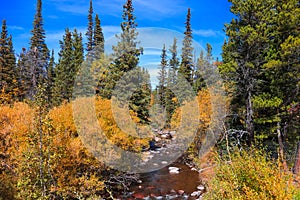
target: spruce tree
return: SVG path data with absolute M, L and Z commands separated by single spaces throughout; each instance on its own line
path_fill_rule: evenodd
M 45 31 L 43 27 L 42 8 L 42 0 L 37 0 L 36 14 L 35 15 L 33 24 L 33 28 L 31 32 L 32 36 L 30 39 L 30 43 L 31 45 L 28 51 L 24 49 L 20 58 L 18 66 L 19 68 L 18 70 L 20 74 L 19 80 L 22 85 L 23 93 L 23 98 L 25 97 L 33 100 L 35 95 L 37 91 L 37 86 L 44 84 L 47 80 L 47 71 L 49 59 L 49 51 L 45 42 Z
M 194 82 L 193 87 L 195 92 L 197 92 L 202 89 L 205 85 L 205 84 L 204 80 L 202 76 L 203 74 L 203 69 L 204 71 L 206 67 L 205 66 L 206 64 L 204 56 L 204 52 L 205 51 L 201 50 L 199 57 L 197 61 L 196 69 L 195 74 Z
M 127 1 L 123 7 L 123 16 L 122 14 L 123 21 L 121 24 L 121 33 L 117 37 L 119 40 L 116 46 L 113 46 L 113 55 L 114 59 L 112 63 L 109 67 L 110 72 L 107 77 L 107 85 L 106 83 L 108 89 L 106 93 L 108 98 L 111 98 L 113 88 L 114 88 L 118 80 L 127 72 L 137 67 L 139 61 L 139 57 L 142 53 L 143 49 L 137 46 L 139 42 L 137 40 L 138 33 L 136 30 L 137 24 L 135 21 L 136 18 L 133 13 L 134 9 L 131 0 L 127 0 Z
M 177 56 L 178 56 L 177 53 L 177 40 L 175 37 L 172 45 L 169 50 L 171 54 L 171 57 L 169 61 L 170 71 L 169 75 L 170 79 L 170 82 L 173 84 L 177 83 L 176 82 L 176 77 L 179 65 L 179 60 Z
M 190 24 L 191 17 L 191 13 L 190 8 L 188 9 L 187 18 L 185 23 L 186 25 L 186 29 L 184 33 L 185 35 L 183 42 L 182 52 L 181 59 L 181 63 L 178 72 L 182 74 L 187 81 L 191 84 L 193 83 L 193 76 L 192 78 L 193 72 L 193 48 L 192 39 L 193 39 L 192 35 L 191 22 Z
M 133 94 L 130 99 L 130 101 L 129 108 L 135 112 L 140 120 L 140 123 L 143 124 L 149 123 L 149 111 L 151 96 L 151 92 L 150 75 L 148 71 L 143 68 L 144 69 L 142 69 L 138 67 L 132 70 L 136 72 L 135 76 L 137 77 L 138 88 Z
M 37 0 L 36 13 L 34 19 L 33 26 L 33 30 L 31 31 L 32 35 L 30 42 L 31 46 L 30 47 L 31 50 L 35 48 L 37 48 L 38 51 L 41 52 L 44 58 L 42 59 L 46 60 L 49 59 L 49 51 L 47 46 L 45 42 L 45 31 L 43 27 L 44 23 L 43 25 L 42 8 L 42 0 Z
M 113 46 L 114 54 L 113 52 L 114 59 L 109 77 L 111 84 L 107 84 L 113 88 L 114 88 L 116 84 L 125 73 L 133 70 L 132 73 L 137 77 L 128 78 L 129 80 L 120 80 L 123 82 L 118 84 L 121 88 L 120 89 L 121 91 L 126 91 L 126 93 L 131 93 L 125 88 L 132 88 L 131 85 L 133 84 L 137 84 L 141 87 L 139 75 L 138 70 L 139 71 L 138 67 L 139 57 L 142 53 L 143 49 L 138 47 L 138 43 L 137 39 L 138 33 L 136 30 L 137 24 L 135 21 L 136 18 L 133 12 L 134 10 L 132 3 L 132 0 L 127 0 L 123 8 L 123 16 L 122 14 L 123 21 L 121 24 L 121 33 L 117 37 L 119 40 L 117 45 Z M 131 100 L 130 103 L 129 108 L 137 113 L 142 122 L 147 118 L 144 111 L 148 108 L 142 108 L 140 103 Z M 145 99 L 141 101 L 146 101 L 144 94 L 139 92 L 134 95 L 133 99 Z M 127 99 L 127 94 L 124 92 L 123 97 L 118 98 L 122 105 L 122 99 Z M 138 98 L 137 95 L 141 95 Z M 150 99 L 150 93 L 149 96 Z
M 169 65 L 170 67 L 167 74 L 166 86 L 165 97 L 165 102 L 166 116 L 167 124 L 165 125 L 169 126 L 172 116 L 177 106 L 176 97 L 173 91 L 176 86 L 177 82 L 177 75 L 179 64 L 179 60 L 177 56 L 177 40 L 175 37 L 172 45 L 169 49 L 170 54 L 171 52 L 171 57 L 169 61 Z
M 95 25 L 93 39 L 94 42 L 93 42 L 97 48 L 97 54 L 100 53 L 100 54 L 104 53 L 104 37 L 103 32 L 101 26 L 101 22 L 99 18 L 98 14 L 96 14 L 95 21 Z
M 254 141 L 254 132 L 253 109 L 252 97 L 254 92 L 257 75 L 259 69 L 263 58 L 259 55 L 264 47 L 265 43 L 262 39 L 254 36 L 259 29 L 256 29 L 259 22 L 252 21 L 254 15 L 260 14 L 260 18 L 262 13 L 256 13 L 252 11 L 252 8 L 257 6 L 253 1 L 239 2 L 234 0 L 231 9 L 231 11 L 237 15 L 237 19 L 233 19 L 230 24 L 226 24 L 226 33 L 229 37 L 229 39 L 225 46 L 223 46 L 224 56 L 223 54 L 224 64 L 221 68 L 221 74 L 225 66 L 229 72 L 230 68 L 235 68 L 233 74 L 232 72 L 233 78 L 227 78 L 236 81 L 235 86 L 236 86 L 235 97 L 240 105 L 245 105 L 246 111 L 245 116 L 241 116 L 246 123 L 246 130 L 249 134 L 250 137 L 248 142 L 250 146 Z M 253 37 L 249 38 L 249 34 L 251 34 Z
M 12 41 L 12 36 L 8 36 L 7 28 L 6 24 L 6 20 L 2 20 L 2 26 L 0 42 L 0 84 L 1 102 L 9 102 L 13 100 L 16 96 L 17 91 L 17 87 L 16 62 Z
M 75 29 L 72 35 L 73 39 L 72 38 L 73 54 L 74 58 L 73 63 L 75 66 L 74 68 L 76 72 L 79 70 L 80 66 L 84 60 L 84 52 L 83 41 L 82 34 L 80 33 Z
M 136 18 L 133 13 L 134 9 L 132 4 L 132 0 L 127 0 L 127 1 L 123 7 L 123 21 L 121 24 L 121 31 L 122 31 L 120 35 L 118 35 L 119 42 L 118 42 L 117 46 L 113 46 L 115 60 L 114 62 L 116 70 L 120 71 L 122 74 L 122 72 L 126 72 L 136 67 L 137 67 L 139 61 L 139 57 L 142 53 L 143 49 L 137 47 L 138 43 L 137 39 L 138 33 L 136 30 L 137 24 L 135 21 Z
M 166 103 L 166 98 L 165 94 L 166 90 L 167 76 L 167 64 L 168 66 L 167 58 L 167 54 L 165 45 L 164 45 L 162 50 L 161 59 L 159 74 L 158 79 L 159 83 L 158 84 L 158 89 L 159 101 L 158 103 L 163 107 L 165 107 Z
M 59 53 L 59 60 L 57 65 L 55 69 L 55 84 L 53 94 L 54 105 L 59 105 L 61 104 L 63 100 L 69 101 L 72 95 L 72 89 L 74 82 L 74 71 L 75 73 L 74 64 L 73 47 L 72 34 L 69 30 L 68 27 L 65 31 L 65 36 L 64 34 L 63 39 L 60 43 L 61 49 Z
M 94 25 L 93 18 L 93 5 L 92 0 L 90 0 L 90 5 L 88 13 L 88 29 L 86 33 L 87 38 L 86 49 L 89 53 L 92 49 L 93 51 L 93 48 L 95 44 L 94 45 L 93 34 Z

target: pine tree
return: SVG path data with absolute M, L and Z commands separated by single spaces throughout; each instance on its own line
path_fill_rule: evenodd
M 171 54 L 171 59 L 169 61 L 170 71 L 169 75 L 171 83 L 176 84 L 176 77 L 179 65 L 179 60 L 177 56 L 177 40 L 178 39 L 174 38 L 173 44 L 170 48 L 169 50 Z
M 144 69 L 137 68 L 133 71 L 137 71 L 136 75 L 138 79 L 138 83 L 139 87 L 138 88 L 133 94 L 130 99 L 129 106 L 129 108 L 135 112 L 140 120 L 140 123 L 143 124 L 149 123 L 149 111 L 151 96 L 151 92 L 150 75 L 148 71 Z
M 175 37 L 172 45 L 169 50 L 170 54 L 171 52 L 171 57 L 169 61 L 169 65 L 170 67 L 167 74 L 166 86 L 165 97 L 166 120 L 166 125 L 169 126 L 172 116 L 174 112 L 178 105 L 176 101 L 176 97 L 173 91 L 176 86 L 177 82 L 177 73 L 179 65 L 179 60 L 177 56 L 177 40 Z
M 158 103 L 163 107 L 167 106 L 166 105 L 166 98 L 165 94 L 166 90 L 167 76 L 167 69 L 166 69 L 168 64 L 167 59 L 167 54 L 165 45 L 164 44 L 162 51 L 161 57 L 161 61 L 159 73 L 158 80 L 159 81 L 158 86 L 159 101 Z
M 206 64 L 204 56 L 204 52 L 205 51 L 201 50 L 200 55 L 197 61 L 196 69 L 195 74 L 194 83 L 193 85 L 194 91 L 198 93 L 198 91 L 202 89 L 205 85 L 205 83 L 203 77 L 202 78 L 203 71 L 206 68 L 205 65 Z
M 196 69 L 195 72 L 194 83 L 193 87 L 195 92 L 198 93 L 198 91 L 207 86 L 206 85 L 206 84 L 213 85 L 217 80 L 213 77 L 215 73 L 212 71 L 214 70 L 212 52 L 212 47 L 208 42 L 206 45 L 206 54 L 204 57 L 204 52 L 202 51 L 201 50 L 200 55 L 197 61 Z
M 294 0 L 290 0 L 286 1 L 274 1 L 272 5 L 273 13 L 267 17 L 270 25 L 267 30 L 269 37 L 267 52 L 265 58 L 266 62 L 263 66 L 258 76 L 260 80 L 257 85 L 258 85 L 259 93 L 253 95 L 254 113 L 256 117 L 255 122 L 256 129 L 261 135 L 266 136 L 272 141 L 278 141 L 279 149 L 278 155 L 286 168 L 287 169 L 285 150 L 289 151 L 286 141 L 294 141 L 298 136 L 299 127 L 292 122 L 296 119 L 296 116 L 287 110 L 291 107 L 293 107 L 299 103 L 299 76 L 300 36 L 300 32 L 298 27 L 299 23 L 299 2 Z M 296 143 L 290 142 L 289 146 L 296 146 Z M 294 127 L 289 129 L 286 127 Z
M 21 99 L 28 98 L 26 99 L 34 100 L 34 97 L 37 91 L 37 86 L 45 82 L 47 74 L 46 68 L 40 66 L 46 66 L 47 61 L 44 58 L 43 54 L 36 48 L 34 48 L 27 51 L 25 50 L 27 49 L 23 49 L 20 57 L 18 63 L 18 73 L 19 73 L 18 77 L 22 90 L 22 94 Z
M 42 0 L 37 0 L 36 14 L 35 15 L 33 24 L 32 37 L 30 38 L 30 42 L 31 46 L 27 52 L 24 48 L 23 50 L 18 65 L 19 69 L 18 70 L 20 75 L 19 80 L 22 85 L 23 94 L 22 98 L 28 98 L 33 100 L 35 95 L 37 91 L 37 86 L 43 84 L 47 81 L 47 71 L 49 59 L 49 51 L 45 42 L 45 31 L 43 27 L 42 8 Z
M 38 51 L 42 53 L 43 57 L 44 57 L 43 60 L 48 60 L 49 58 L 49 51 L 47 46 L 45 42 L 45 31 L 43 27 L 44 23 L 43 25 L 42 8 L 42 0 L 37 0 L 36 14 L 35 15 L 33 25 L 33 30 L 31 31 L 32 35 L 32 36 L 30 40 L 30 45 L 31 43 L 30 49 L 32 50 L 36 47 Z
M 6 20 L 2 20 L 2 28 L 0 42 L 0 81 L 1 79 L 0 86 L 0 90 L 1 95 L 0 102 L 9 102 L 13 100 L 17 95 L 17 87 L 16 62 L 12 41 L 12 36 L 8 36 L 7 28 L 6 24 Z
M 83 41 L 82 34 L 80 33 L 75 29 L 72 35 L 73 37 L 72 42 L 73 50 L 73 54 L 74 58 L 73 63 L 75 65 L 74 69 L 76 70 L 74 71 L 78 71 L 78 68 L 79 70 L 81 64 L 83 63 L 84 59 L 84 52 Z
M 137 40 L 138 33 L 136 30 L 137 24 L 135 21 L 136 18 L 133 13 L 134 9 L 131 0 L 127 0 L 127 1 L 123 7 L 123 21 L 121 24 L 121 34 L 116 36 L 119 40 L 116 46 L 113 46 L 113 55 L 114 59 L 111 65 L 108 66 L 109 72 L 107 75 L 107 82 L 106 86 L 107 88 L 106 97 L 111 98 L 113 88 L 114 88 L 118 80 L 127 72 L 137 67 L 139 61 L 139 57 L 142 53 L 143 49 L 137 46 L 139 42 Z
M 223 47 L 223 55 L 224 65 L 219 66 L 220 72 L 226 74 L 225 79 L 233 81 L 235 86 L 234 97 L 233 103 L 236 103 L 235 107 L 241 109 L 239 105 L 243 105 L 242 108 L 245 109 L 245 115 L 238 113 L 245 122 L 245 127 L 249 135 L 248 145 L 253 144 L 255 136 L 254 135 L 255 131 L 254 126 L 254 116 L 253 97 L 258 92 L 256 92 L 258 80 L 258 76 L 265 61 L 266 52 L 268 45 L 267 27 L 266 21 L 268 21 L 266 13 L 270 11 L 273 6 L 273 2 L 255 1 L 254 0 L 242 1 L 232 0 L 231 12 L 236 15 L 236 19 L 233 19 L 230 24 L 226 24 L 226 33 L 229 38 L 225 45 Z
M 93 16 L 93 5 L 92 0 L 90 0 L 90 5 L 88 13 L 88 29 L 86 34 L 87 38 L 86 50 L 89 52 L 92 50 L 93 50 L 94 44 L 95 46 L 93 39 L 93 31 L 94 27 Z
M 113 46 L 115 61 L 114 60 L 115 67 L 118 71 L 122 72 L 126 72 L 134 68 L 138 65 L 139 59 L 139 57 L 142 53 L 143 49 L 137 47 L 138 43 L 136 40 L 138 35 L 138 33 L 136 30 L 137 24 L 135 21 L 136 18 L 133 13 L 134 9 L 132 4 L 132 0 L 127 0 L 127 1 L 123 7 L 123 21 L 121 24 L 121 29 L 122 31 L 118 38 L 120 40 L 117 45 L 118 46 Z
M 58 105 L 62 103 L 63 99 L 69 101 L 72 95 L 72 90 L 74 82 L 74 76 L 76 73 L 76 69 L 74 69 L 74 63 L 73 48 L 72 33 L 68 30 L 70 29 L 66 29 L 65 34 L 63 38 L 63 41 L 60 41 L 61 51 L 60 49 L 59 56 L 59 60 L 57 65 L 55 69 L 55 84 L 53 94 L 54 105 Z
M 192 42 L 193 37 L 192 36 L 192 32 L 190 20 L 191 20 L 191 15 L 190 8 L 188 9 L 187 18 L 185 23 L 186 25 L 186 29 L 184 33 L 185 35 L 183 42 L 182 52 L 181 59 L 181 63 L 178 72 L 182 74 L 187 81 L 191 84 L 192 84 L 193 80 L 193 76 L 192 78 L 193 72 L 193 49 Z
M 98 14 L 96 14 L 95 21 L 94 36 L 93 34 L 94 39 L 92 40 L 95 42 L 93 42 L 97 48 L 97 54 L 100 53 L 100 54 L 104 53 L 104 37 L 103 32 L 101 26 L 101 22 L 99 18 Z

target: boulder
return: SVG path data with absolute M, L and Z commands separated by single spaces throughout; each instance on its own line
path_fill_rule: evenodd
M 181 195 L 183 195 L 185 193 L 184 190 L 178 190 L 178 194 Z
M 202 185 L 200 185 L 196 187 L 198 188 L 197 189 L 202 191 L 203 190 L 206 188 Z
M 194 191 L 191 195 L 191 196 L 196 197 L 201 195 L 201 192 L 199 191 Z
M 172 174 L 178 174 L 180 169 L 176 167 L 169 167 L 168 170 L 169 168 L 169 173 Z

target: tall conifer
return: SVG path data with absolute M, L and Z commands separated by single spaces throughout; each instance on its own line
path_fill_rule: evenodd
M 179 69 L 179 73 L 181 73 L 187 81 L 191 84 L 192 84 L 193 80 L 192 73 L 193 75 L 192 69 L 193 71 L 193 52 L 192 39 L 193 39 L 192 35 L 191 22 L 190 24 L 191 18 L 191 12 L 189 7 L 186 20 L 185 25 L 186 23 L 186 29 L 184 33 L 185 35 L 183 42 L 182 52 L 181 59 L 181 63 Z

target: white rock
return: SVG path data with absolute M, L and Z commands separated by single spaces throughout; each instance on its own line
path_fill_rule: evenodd
M 177 170 L 178 172 L 179 168 L 175 167 L 170 167 L 167 169 L 172 170 Z
M 168 162 L 167 161 L 163 161 L 160 163 L 164 164 L 168 164 Z
M 172 174 L 179 174 L 179 171 L 177 170 L 170 170 L 169 173 Z
M 199 191 L 195 191 L 190 195 L 194 197 L 196 196 L 200 196 L 201 192 Z
M 170 131 L 169 134 L 173 137 L 176 133 L 176 131 Z
M 200 190 L 204 190 L 206 188 L 202 185 L 200 185 L 196 187 L 198 188 L 196 189 Z
M 161 141 L 161 138 L 157 137 L 156 136 L 154 140 L 157 142 Z
M 160 138 L 164 139 L 168 138 L 168 135 L 166 134 L 164 134 L 160 136 L 162 137 Z
M 169 173 L 172 174 L 178 174 L 179 172 L 179 168 L 175 167 L 169 167 L 168 170 L 169 168 Z

